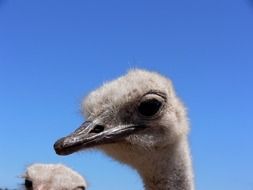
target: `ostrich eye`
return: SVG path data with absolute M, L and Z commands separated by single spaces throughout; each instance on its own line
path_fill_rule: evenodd
M 140 113 L 144 116 L 150 117 L 156 114 L 159 110 L 162 104 L 161 102 L 156 99 L 150 99 L 146 100 L 140 103 L 139 107 L 138 108 L 139 113 Z
M 33 184 L 31 180 L 25 179 L 25 184 L 24 184 L 27 189 L 31 189 L 33 186 Z
M 75 190 L 83 190 L 87 189 L 83 186 L 79 186 L 74 189 Z

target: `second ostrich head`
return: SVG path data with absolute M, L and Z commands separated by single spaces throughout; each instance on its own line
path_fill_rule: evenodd
M 87 184 L 83 177 L 75 171 L 68 167 L 64 165 L 60 164 L 40 164 L 36 163 L 28 167 L 24 175 L 23 176 L 25 182 L 24 185 L 25 190 L 85 190 L 87 186 Z

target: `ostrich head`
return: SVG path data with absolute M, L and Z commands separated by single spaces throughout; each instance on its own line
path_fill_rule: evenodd
M 63 155 L 67 155 L 77 151 L 91 147 L 96 147 L 103 150 L 108 154 L 123 162 L 133 166 L 138 165 L 136 156 L 141 163 L 140 156 L 144 159 L 146 151 L 155 151 L 174 144 L 180 137 L 187 135 L 188 129 L 187 119 L 185 109 L 181 102 L 176 96 L 171 81 L 156 73 L 142 70 L 132 70 L 124 76 L 106 84 L 89 94 L 83 101 L 83 112 L 87 120 L 78 129 L 68 136 L 60 139 L 55 143 L 54 147 L 57 154 Z
M 81 176 L 76 172 L 69 168 L 63 165 L 59 164 L 34 164 L 30 166 L 29 166 L 26 171 L 23 177 L 25 180 L 24 186 L 26 190 L 85 190 L 87 186 L 85 181 L 82 176 Z

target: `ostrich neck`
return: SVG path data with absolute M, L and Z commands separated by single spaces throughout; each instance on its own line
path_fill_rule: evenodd
M 142 164 L 138 164 L 136 168 L 143 180 L 144 184 L 146 190 L 194 190 L 193 177 L 191 161 L 190 152 L 188 146 L 187 137 L 183 137 L 174 144 L 167 147 L 161 148 L 163 149 L 155 150 L 158 152 L 151 152 L 147 155 L 145 155 L 146 159 L 142 160 Z
M 142 178 L 144 184 L 145 190 L 194 190 L 193 175 L 192 171 L 191 158 L 187 138 L 186 136 L 180 136 L 175 143 L 166 146 L 153 148 L 151 149 L 147 148 L 138 148 L 136 149 L 131 146 L 125 146 L 125 144 L 110 144 L 110 146 L 102 145 L 100 148 L 106 153 L 116 159 L 131 166 L 136 169 Z

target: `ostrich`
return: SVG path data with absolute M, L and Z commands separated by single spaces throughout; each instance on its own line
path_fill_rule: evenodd
M 24 188 L 27 190 L 85 190 L 87 186 L 86 182 L 83 177 L 78 174 L 78 173 L 67 167 L 61 164 L 33 164 L 27 168 L 27 170 L 23 176 L 21 176 L 25 179 Z
M 145 190 L 194 190 L 193 176 L 190 152 L 188 144 L 188 136 L 189 126 L 185 107 L 176 95 L 170 80 L 157 73 L 138 69 L 129 71 L 126 75 L 104 85 L 91 93 L 83 100 L 82 109 L 87 120 L 75 131 L 69 135 L 60 139 L 54 144 L 54 148 L 57 154 L 62 155 L 67 155 L 85 149 L 95 147 L 103 151 L 108 155 L 119 161 L 128 165 L 137 170 L 143 181 Z

